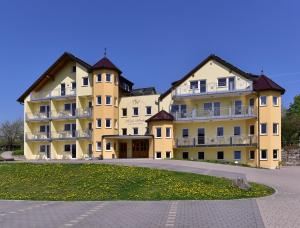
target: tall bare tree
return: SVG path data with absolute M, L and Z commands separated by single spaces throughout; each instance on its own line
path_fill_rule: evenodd
M 9 150 L 12 150 L 14 145 L 21 144 L 23 143 L 23 120 L 19 119 L 20 120 L 11 121 L 7 121 L 1 124 L 0 127 L 0 134 L 2 138 L 3 143 L 7 146 Z

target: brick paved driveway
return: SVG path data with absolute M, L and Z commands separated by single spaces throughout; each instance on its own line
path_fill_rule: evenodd
M 214 227 L 226 227 L 230 228 L 237 227 L 300 227 L 300 167 L 290 167 L 279 170 L 273 170 L 257 169 L 187 161 L 165 160 L 150 160 L 142 159 L 140 160 L 119 160 L 93 161 L 97 163 L 109 163 L 162 168 L 173 170 L 203 173 L 211 175 L 231 177 L 238 176 L 245 176 L 250 181 L 254 181 L 267 184 L 276 188 L 277 192 L 275 195 L 263 198 L 243 200 L 213 201 L 155 201 L 148 202 L 126 201 L 91 202 L 50 202 L 28 201 L 0 201 L 0 227 L 96 227 Z M 80 161 L 72 161 L 75 163 Z

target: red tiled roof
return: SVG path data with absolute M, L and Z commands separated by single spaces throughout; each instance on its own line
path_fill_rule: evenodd
M 169 113 L 163 110 L 159 112 L 153 116 L 146 120 L 146 122 L 159 121 L 173 121 L 174 119 L 174 117 Z
M 107 57 L 104 57 L 100 60 L 95 64 L 94 64 L 92 68 L 95 69 L 109 69 L 119 71 L 117 72 L 121 73 L 121 70 L 112 63 Z
M 271 90 L 280 91 L 282 94 L 285 93 L 285 89 L 280 86 L 272 80 L 266 76 L 264 75 L 263 75 L 254 80 L 253 87 L 254 91 L 260 91 Z

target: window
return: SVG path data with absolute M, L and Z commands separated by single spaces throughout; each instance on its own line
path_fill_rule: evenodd
M 111 142 L 106 142 L 106 151 L 111 151 Z
M 198 159 L 200 160 L 204 160 L 204 152 L 198 152 Z
M 171 129 L 172 128 L 168 127 L 166 129 L 166 138 L 171 138 Z
M 278 101 L 278 97 L 277 96 L 273 96 L 273 106 L 279 106 Z
M 91 130 L 92 130 L 92 122 L 89 122 L 88 125 L 88 129 Z
M 101 128 L 102 127 L 102 123 L 101 119 L 97 119 L 96 121 L 98 122 L 96 122 L 97 124 L 96 128 Z
M 106 82 L 111 82 L 112 81 L 111 78 L 111 74 L 106 74 Z
M 267 106 L 267 97 L 265 96 L 261 96 L 260 99 L 260 106 Z
M 40 131 L 41 133 L 46 132 L 46 125 L 41 125 L 40 127 Z
M 263 149 L 264 150 L 261 150 L 260 156 L 260 160 L 267 160 L 267 150 Z
M 185 159 L 189 159 L 189 152 L 182 152 L 182 158 Z
M 46 106 L 42 105 L 41 107 L 40 105 L 40 113 L 46 113 Z
M 249 101 L 249 105 L 250 107 L 254 107 L 254 102 L 255 104 L 254 98 L 250 98 Z
M 108 118 L 106 120 L 106 128 L 111 128 L 111 120 L 112 119 Z
M 218 153 L 217 151 L 217 159 L 219 160 L 223 160 L 224 158 L 224 152 L 223 151 L 219 151 Z
M 127 135 L 127 128 L 122 128 L 122 135 Z
M 134 135 L 138 135 L 138 128 L 133 128 L 133 133 Z
M 64 104 L 64 110 L 66 111 L 70 111 L 71 109 L 71 104 Z
M 278 149 L 274 149 L 273 152 L 273 160 L 277 160 L 278 158 L 278 152 L 279 150 Z
M 159 126 L 157 129 L 156 127 L 156 138 L 161 138 L 162 136 L 162 130 Z
M 88 77 L 83 77 L 82 80 L 82 86 L 88 86 L 89 82 Z
M 139 115 L 138 111 L 138 107 L 133 107 L 133 116 L 138 116 Z
M 189 136 L 188 129 L 182 129 L 182 136 L 183 138 L 187 138 Z
M 166 158 L 171 158 L 171 153 L 172 152 L 168 151 L 166 153 Z
M 190 89 L 198 89 L 198 87 L 199 81 L 190 81 Z
M 72 90 L 75 90 L 76 88 L 76 82 L 72 82 Z
M 265 123 L 261 123 L 260 126 L 260 135 L 267 135 L 267 124 Z
M 251 136 L 255 134 L 255 126 L 253 125 L 249 125 L 249 135 Z
M 241 134 L 241 130 L 240 126 L 235 126 L 234 129 L 234 136 L 240 136 Z
M 64 124 L 64 131 L 71 131 L 71 124 Z
M 97 96 L 96 99 L 97 99 L 96 104 L 97 105 L 101 105 L 102 103 L 102 97 L 101 96 Z
M 250 150 L 249 153 L 249 158 L 250 160 L 254 160 L 255 158 L 255 151 L 254 150 Z
M 222 127 L 217 127 L 217 136 L 219 137 L 223 137 L 224 135 L 224 128 Z
M 241 151 L 234 151 L 234 160 L 241 160 Z
M 96 145 L 96 151 L 101 151 L 102 149 L 102 143 L 101 142 L 97 142 Z
M 112 103 L 111 97 L 112 99 L 112 97 L 108 95 L 106 95 L 106 105 L 111 105 Z
M 101 82 L 102 80 L 102 76 L 103 75 L 99 74 L 98 73 L 96 82 Z
M 127 115 L 127 108 L 122 108 L 122 117 L 126 117 Z
M 156 157 L 157 159 L 161 159 L 161 152 L 156 152 Z
M 152 111 L 151 113 L 151 106 L 146 106 L 146 115 L 151 115 Z
M 75 73 L 76 71 L 76 66 L 72 66 L 72 72 Z
M 70 152 L 71 150 L 71 145 L 67 144 L 65 145 L 64 146 L 64 151 L 66 152 Z
M 273 135 L 279 135 L 279 124 L 277 123 L 273 123 Z
M 45 153 L 46 151 L 46 145 L 40 145 L 40 153 Z
M 219 78 L 218 81 L 218 87 L 225 87 L 227 82 L 227 79 L 225 78 Z

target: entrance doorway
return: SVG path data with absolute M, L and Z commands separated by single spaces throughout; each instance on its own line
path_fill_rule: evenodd
M 125 142 L 121 142 L 123 143 L 119 143 L 119 158 L 127 158 L 127 143 Z
M 132 157 L 135 158 L 149 158 L 149 141 L 147 140 L 133 140 L 132 143 Z

